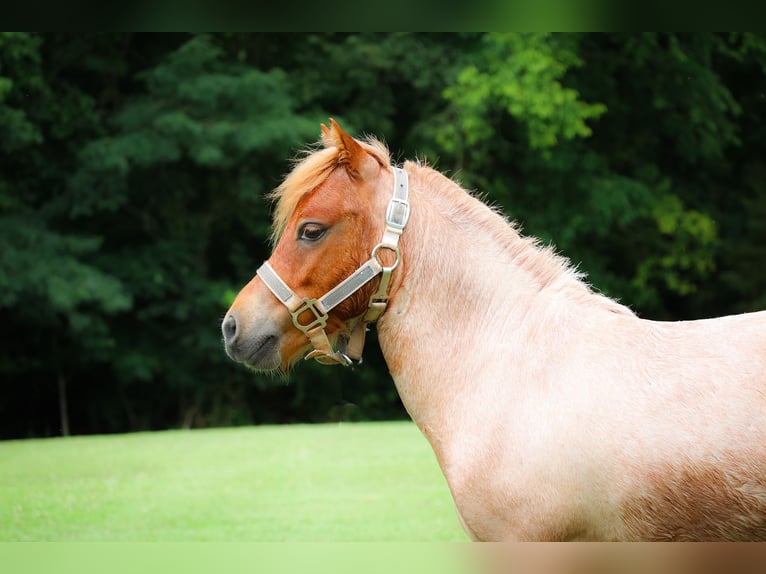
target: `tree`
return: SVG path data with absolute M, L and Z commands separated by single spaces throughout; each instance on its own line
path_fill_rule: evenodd
M 10 337 L 3 350 L 4 356 L 0 366 L 4 375 L 21 375 L 25 379 L 30 372 L 43 372 L 58 390 L 60 425 L 66 435 L 69 427 L 65 385 L 74 369 L 86 367 L 92 362 L 103 358 L 113 343 L 109 336 L 106 317 L 129 307 L 130 297 L 119 280 L 105 272 L 92 262 L 101 242 L 100 237 L 58 225 L 57 218 L 60 214 L 51 198 L 58 194 L 70 163 L 53 159 L 58 155 L 66 156 L 97 124 L 89 97 L 74 89 L 59 89 L 45 77 L 41 38 L 30 34 L 3 34 L 0 38 L 0 126 L 0 146 L 2 150 L 0 176 L 0 242 L 3 246 L 0 268 L 0 317 Z

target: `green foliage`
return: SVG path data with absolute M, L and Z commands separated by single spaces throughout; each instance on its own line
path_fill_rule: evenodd
M 582 101 L 577 90 L 562 85 L 562 80 L 570 68 L 583 65 L 577 56 L 570 37 L 533 34 L 493 33 L 487 35 L 478 54 L 472 56 L 458 74 L 455 83 L 444 89 L 444 97 L 452 106 L 451 114 L 456 121 L 445 128 L 438 141 L 448 151 L 475 146 L 479 142 L 491 140 L 497 136 L 495 124 L 499 111 L 505 112 L 526 128 L 529 146 L 534 150 L 547 150 L 563 140 L 590 136 L 592 132 L 586 122 L 602 115 L 607 110 L 603 104 L 590 104 Z
M 28 91 L 39 91 L 41 87 L 39 72 L 41 63 L 39 52 L 40 38 L 30 34 L 16 33 L 1 33 L 0 38 L 0 152 L 10 153 L 42 141 L 41 133 L 27 115 L 21 104 L 21 100 L 28 95 Z
M 107 34 L 87 35 L 6 33 L 0 36 L 0 318 L 6 342 L 0 350 L 0 436 L 59 434 L 59 389 L 66 388 L 71 429 L 76 433 L 253 423 L 401 418 L 405 415 L 373 339 L 362 367 L 351 371 L 305 364 L 286 380 L 251 374 L 225 358 L 218 323 L 234 296 L 268 254 L 269 208 L 263 197 L 286 173 L 295 150 L 318 138 L 318 123 L 334 115 L 351 131 L 385 137 L 396 159 L 423 157 L 506 211 L 528 233 L 553 243 L 584 270 L 595 287 L 651 318 L 686 319 L 766 307 L 766 234 L 762 223 L 766 213 L 766 37 L 759 34 L 504 34 Z
M 224 51 L 207 36 L 198 36 L 191 39 L 154 68 L 137 75 L 147 87 L 145 93 L 135 98 L 114 114 L 112 134 L 87 144 L 80 154 L 80 168 L 71 181 L 73 215 L 88 215 L 94 210 L 116 210 L 128 201 L 131 176 L 136 172 L 145 172 L 155 168 L 188 164 L 202 170 L 231 170 L 240 175 L 251 174 L 247 165 L 258 154 L 269 157 L 289 153 L 290 149 L 314 135 L 317 126 L 292 111 L 293 105 L 284 73 L 279 70 L 264 72 L 223 60 Z M 252 178 L 241 177 L 237 183 L 247 186 L 255 185 Z
M 50 231 L 41 226 L 39 221 L 31 218 L 6 216 L 0 219 L 0 241 L 5 249 L 5 255 L 0 262 L 0 307 L 12 307 L 30 299 L 43 302 L 55 311 L 66 313 L 72 312 L 82 305 L 92 304 L 108 314 L 130 308 L 130 300 L 120 283 L 97 268 L 83 263 L 82 258 L 98 249 L 101 240 L 95 237 L 65 236 Z
M 654 279 L 664 282 L 664 286 L 669 290 L 683 296 L 693 293 L 697 290 L 697 284 L 708 276 L 715 269 L 714 252 L 710 249 L 716 245 L 718 238 L 716 223 L 711 217 L 698 211 L 685 209 L 681 200 L 676 195 L 668 195 L 660 199 L 652 208 L 652 214 L 655 220 L 660 239 L 667 239 L 669 246 L 657 255 L 651 256 L 643 260 L 638 269 L 635 281 L 638 286 L 645 289 Z
M 653 34 L 627 42 L 627 53 L 633 57 L 640 70 L 648 72 L 653 69 L 656 75 L 654 81 L 647 85 L 651 106 L 660 116 L 660 128 L 675 135 L 674 147 L 677 153 L 691 163 L 720 159 L 728 145 L 739 145 L 738 126 L 734 120 L 742 111 L 740 106 L 713 66 L 712 61 L 719 52 L 728 52 L 725 40 L 714 36 L 695 35 L 688 38 L 682 38 L 672 35 L 667 37 Z

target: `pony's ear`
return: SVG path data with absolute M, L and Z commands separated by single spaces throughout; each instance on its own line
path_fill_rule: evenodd
M 375 159 L 365 150 L 361 144 L 341 128 L 339 124 L 332 118 L 330 118 L 330 127 L 321 124 L 322 134 L 322 141 L 325 147 L 337 146 L 338 152 L 338 163 L 344 166 L 352 177 L 362 177 L 378 164 Z
M 330 147 L 335 145 L 333 138 L 331 129 L 327 127 L 323 122 L 321 128 L 322 135 L 321 136 L 322 144 L 326 147 Z

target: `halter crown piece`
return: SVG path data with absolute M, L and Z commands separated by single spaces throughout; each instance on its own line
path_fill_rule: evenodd
M 410 207 L 408 200 L 408 175 L 402 168 L 394 167 L 394 191 L 386 211 L 386 227 L 382 239 L 371 251 L 370 259 L 363 264 L 352 274 L 320 298 L 299 298 L 278 275 L 267 261 L 257 270 L 257 274 L 277 299 L 287 307 L 295 327 L 305 334 L 314 348 L 305 358 L 314 359 L 323 364 L 339 364 L 346 366 L 360 362 L 368 325 L 375 322 L 385 310 L 388 302 L 388 289 L 392 274 L 400 262 L 399 239 L 409 219 Z M 344 351 L 334 351 L 325 331 L 329 311 L 379 275 L 381 279 L 377 291 L 371 296 L 367 310 L 361 320 L 355 325 Z M 390 266 L 383 265 L 378 258 L 380 250 L 390 250 L 396 258 Z M 313 314 L 314 319 L 305 324 L 300 323 L 299 316 L 308 311 Z

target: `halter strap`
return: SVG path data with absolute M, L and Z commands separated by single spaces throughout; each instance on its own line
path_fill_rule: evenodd
M 291 315 L 294 326 L 305 334 L 314 348 L 306 357 L 324 364 L 341 364 L 348 367 L 354 361 L 360 362 L 368 325 L 376 321 L 385 310 L 388 300 L 388 290 L 392 274 L 400 261 L 398 241 L 409 219 L 410 207 L 408 200 L 408 175 L 403 169 L 394 166 L 394 191 L 386 211 L 386 227 L 381 241 L 373 248 L 369 259 L 347 278 L 320 298 L 299 298 L 279 276 L 266 260 L 256 272 L 278 300 L 286 306 Z M 333 349 L 325 331 L 328 315 L 331 310 L 372 280 L 381 274 L 380 286 L 370 299 L 367 311 L 354 328 L 344 353 Z M 382 264 L 379 259 L 380 250 L 390 250 L 395 256 L 394 263 L 388 266 Z M 300 323 L 299 316 L 310 311 L 315 318 L 304 324 Z

